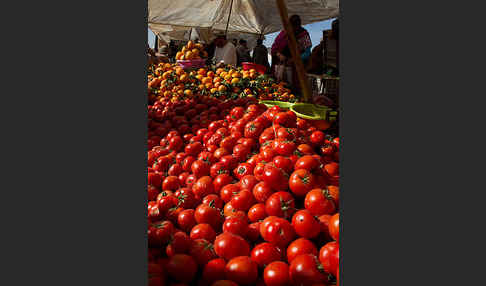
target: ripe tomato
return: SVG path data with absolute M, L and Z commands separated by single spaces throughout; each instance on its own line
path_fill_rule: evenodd
M 233 173 L 238 180 L 242 179 L 243 177 L 244 176 L 253 174 L 253 166 L 247 163 L 241 163 L 236 167 L 238 168 L 234 169 Z
M 251 223 L 248 227 L 248 229 L 246 237 L 249 241 L 253 242 L 257 241 L 260 237 L 260 228 L 261 222 L 259 221 Z
M 251 121 L 245 125 L 244 132 L 244 137 L 249 138 L 257 139 L 263 131 L 264 129 L 264 127 L 262 123 L 258 121 Z
M 198 201 L 195 197 L 191 189 L 187 188 L 182 188 L 177 191 L 173 194 L 177 197 L 179 207 L 181 207 L 185 209 L 191 209 L 197 206 Z
M 258 266 L 263 267 L 269 264 L 274 261 L 277 261 L 282 259 L 282 255 L 279 249 L 274 245 L 270 243 L 266 242 L 259 244 L 255 246 L 251 252 L 251 260 L 255 262 Z
M 321 248 L 319 252 L 319 259 L 325 271 L 333 275 L 333 276 L 337 276 L 337 269 L 339 265 L 339 243 L 335 241 L 328 243 Z
M 180 229 L 186 232 L 189 232 L 196 224 L 194 213 L 195 213 L 193 209 L 187 209 L 182 211 L 181 211 L 178 216 L 177 222 Z
M 329 233 L 334 240 L 339 241 L 339 213 L 337 213 L 333 215 L 329 221 Z
M 177 198 L 173 196 L 161 196 L 157 203 L 158 210 L 162 216 L 165 216 L 167 214 L 168 210 L 176 206 L 178 202 Z
M 241 161 L 239 162 L 246 160 L 247 157 L 250 153 L 251 149 L 248 147 L 242 144 L 238 144 L 234 146 L 233 151 L 233 157 L 235 157 L 237 161 Z
M 320 221 L 321 231 L 321 235 L 323 236 L 323 240 L 326 241 L 328 241 L 332 239 L 329 233 L 329 222 L 332 216 L 330 215 L 326 215 L 326 214 L 318 217 L 319 221 Z
M 251 260 L 249 256 L 240 256 L 233 258 L 227 263 L 225 272 L 227 279 L 235 282 L 239 285 L 253 285 L 256 281 L 258 277 L 258 268 L 256 263 Z
M 159 193 L 159 189 L 152 185 L 148 185 L 147 189 L 148 193 L 148 200 L 150 201 L 155 201 Z
M 167 173 L 168 173 L 169 176 L 179 176 L 182 172 L 183 171 L 181 165 L 176 163 L 177 164 L 174 164 L 169 168 Z
M 275 156 L 273 159 L 273 163 L 275 166 L 276 167 L 283 170 L 284 172 L 288 173 L 292 171 L 293 167 L 292 161 L 289 158 L 281 156 Z
M 280 112 L 276 114 L 275 115 L 273 118 L 273 122 L 274 124 L 278 124 L 287 127 L 291 127 L 295 124 L 295 120 L 293 125 L 292 123 L 292 118 L 289 113 L 285 112 Z
M 194 213 L 195 219 L 198 224 L 205 223 L 209 224 L 214 229 L 219 229 L 221 225 L 223 220 L 221 216 L 220 211 L 216 208 L 209 205 L 201 204 L 196 208 L 195 213 L 195 215 Z
M 258 181 L 254 176 L 250 174 L 251 175 L 246 175 L 241 178 L 240 181 L 240 188 L 242 189 L 246 189 L 252 191 L 254 187 L 258 182 Z
M 192 190 L 197 199 L 201 199 L 206 196 L 210 194 L 214 193 L 214 186 L 211 177 L 207 176 L 202 176 L 204 177 L 199 178 L 194 185 L 193 184 Z
M 336 203 L 330 193 L 328 189 L 313 189 L 305 195 L 304 206 L 307 210 L 313 215 L 318 216 L 325 214 L 333 214 L 336 209 Z
M 179 180 L 177 176 L 169 176 L 165 178 L 162 185 L 162 190 L 170 190 L 174 191 L 178 189 L 180 187 Z
M 213 242 L 216 236 L 216 233 L 210 225 L 205 223 L 201 223 L 203 224 L 198 224 L 193 227 L 190 233 L 190 238 L 193 240 L 200 239 L 204 239 L 208 241 L 209 242 Z
M 228 280 L 217 280 L 219 281 L 215 281 L 211 286 L 239 286 L 238 284 L 232 281 Z
M 210 195 L 205 196 L 202 201 L 202 204 L 205 204 L 211 206 L 211 205 L 217 208 L 217 209 L 221 209 L 223 207 L 224 203 L 220 197 L 218 195 L 214 194 L 210 194 Z
M 169 139 L 169 146 L 168 146 L 170 150 L 177 151 L 177 152 L 181 150 L 184 142 L 180 136 L 176 136 Z
M 294 214 L 295 210 L 295 201 L 293 196 L 288 192 L 276 192 L 271 195 L 265 202 L 265 212 L 270 216 L 275 216 L 285 218 L 290 218 Z
M 234 217 L 229 217 L 224 221 L 223 226 L 223 232 L 228 232 L 244 237 L 246 236 L 248 230 L 248 226 L 247 219 L 245 216 L 244 218 L 240 217 L 232 216 Z
M 235 157 L 232 156 L 234 155 L 226 155 L 222 157 L 221 157 L 220 161 L 227 170 L 233 170 L 238 164 L 238 162 Z
M 170 257 L 176 254 L 183 254 L 187 252 L 188 252 L 190 245 L 190 239 L 186 233 L 181 231 L 177 231 L 171 236 L 169 245 L 167 245 L 166 252 L 167 256 Z
M 221 174 L 229 174 L 229 172 L 228 170 L 222 162 L 218 162 L 214 164 L 210 167 L 210 176 L 213 178 L 217 178 L 215 177 Z
M 332 162 L 325 165 L 324 164 L 324 168 L 326 172 L 329 176 L 338 176 L 339 174 L 339 164 L 334 162 Z
M 186 178 L 185 184 L 187 188 L 192 188 L 195 183 L 196 183 L 197 179 L 195 175 L 191 174 L 189 174 Z
M 325 138 L 325 134 L 321 131 L 314 131 L 310 136 L 310 140 L 314 145 L 319 146 L 323 144 L 324 144 Z
M 314 188 L 315 184 L 315 180 L 314 175 L 307 170 L 303 169 L 298 169 L 293 172 L 290 177 L 289 182 L 289 186 L 292 192 L 296 195 L 300 197 L 302 197 L 306 195 L 310 190 Z
M 264 168 L 263 181 L 267 183 L 273 189 L 282 191 L 287 189 L 289 180 L 281 170 L 273 166 L 267 164 Z
M 194 156 L 187 156 L 183 159 L 182 163 L 182 167 L 183 171 L 188 172 L 192 171 L 191 170 L 192 165 L 196 159 Z
M 257 180 L 262 181 L 264 176 L 265 170 L 265 164 L 261 162 L 257 163 L 254 169 L 253 174 Z
M 148 241 L 149 245 L 155 246 L 159 246 L 166 245 L 169 241 L 172 234 L 174 233 L 175 229 L 171 221 L 160 221 L 150 225 L 148 231 Z
M 217 256 L 215 252 L 214 251 L 214 247 L 211 243 L 204 239 L 197 239 L 195 240 L 191 240 L 191 246 L 190 244 L 189 254 L 194 258 L 198 265 L 202 267 L 207 264 L 210 260 L 217 258 Z
M 153 173 L 148 173 L 148 184 L 152 185 L 156 187 L 161 187 L 162 183 L 162 177 L 159 173 L 155 173 L 151 172 Z
M 232 154 L 227 149 L 223 148 L 222 148 L 218 148 L 214 151 L 214 155 L 213 155 L 215 159 L 219 160 L 224 156 Z
M 191 156 L 195 157 L 203 150 L 203 146 L 201 142 L 196 141 L 196 142 L 186 145 L 184 152 L 188 155 Z
M 298 169 L 304 169 L 308 171 L 312 171 L 317 168 L 319 167 L 320 163 L 314 156 L 310 155 L 305 155 L 301 157 L 300 157 L 295 164 L 294 168 L 297 170 Z
M 191 256 L 184 254 L 176 254 L 170 258 L 166 266 L 168 275 L 177 281 L 180 282 L 188 283 L 192 281 L 197 271 L 197 265 L 195 261 Z
M 296 150 L 296 146 L 295 142 L 287 140 L 286 140 L 279 139 L 275 140 L 276 147 L 275 148 L 276 153 L 277 153 L 283 156 L 288 156 L 292 155 L 295 150 Z
M 235 184 L 229 184 L 221 188 L 220 195 L 221 199 L 226 203 L 227 203 L 232 199 L 233 195 L 235 195 L 240 192 L 240 188 Z
M 251 222 L 255 222 L 263 219 L 268 216 L 267 215 L 265 211 L 265 205 L 262 203 L 258 203 L 254 205 L 248 210 L 248 218 Z
M 237 140 L 234 138 L 230 136 L 228 137 L 224 137 L 226 138 L 222 139 L 219 146 L 222 148 L 224 148 L 226 150 L 232 150 L 235 145 Z
M 248 211 L 251 206 L 255 203 L 255 199 L 251 191 L 244 189 L 246 190 L 242 190 L 235 195 L 234 195 L 230 201 L 230 202 L 234 209 L 238 210 L 239 211 Z
M 315 238 L 319 234 L 321 229 L 319 220 L 315 217 L 307 210 L 299 210 L 293 215 L 292 220 L 292 225 L 295 231 L 299 236 L 310 239 Z
M 311 285 L 321 283 L 325 283 L 327 277 L 326 276 L 324 271 L 320 270 L 321 266 L 316 256 L 311 254 L 301 254 L 293 259 L 290 264 L 289 271 L 291 282 L 295 285 Z
M 260 233 L 263 239 L 268 242 L 272 243 L 280 247 L 285 247 L 293 240 L 295 236 L 295 232 L 291 224 L 285 219 L 273 216 L 269 216 L 263 220 L 260 226 Z
M 216 281 L 221 280 L 225 278 L 225 273 L 226 261 L 221 258 L 217 258 L 210 261 L 205 265 L 202 273 L 202 277 L 204 281 L 208 283 L 212 283 Z
M 238 256 L 248 256 L 250 253 L 250 247 L 247 241 L 240 236 L 229 232 L 224 232 L 216 237 L 214 244 L 214 249 L 217 255 L 227 260 L 231 259 Z
M 214 191 L 217 193 L 219 193 L 222 188 L 223 187 L 227 185 L 232 183 L 234 179 L 233 178 L 233 177 L 228 174 L 220 174 L 215 177 L 213 181 Z
M 284 262 L 280 261 L 274 261 L 266 266 L 264 270 L 263 276 L 264 280 L 266 286 L 286 286 L 290 285 L 289 268 L 288 264 Z
M 288 247 L 287 250 L 287 260 L 290 264 L 294 258 L 302 254 L 311 254 L 316 256 L 318 255 L 318 251 L 315 245 L 309 240 L 305 238 L 299 238 L 291 243 Z

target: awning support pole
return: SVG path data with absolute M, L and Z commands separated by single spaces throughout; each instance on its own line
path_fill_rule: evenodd
M 229 27 L 229 23 L 232 12 L 233 0 L 231 0 L 230 9 L 227 21 L 227 23 L 225 31 L 225 35 L 227 36 L 228 29 Z

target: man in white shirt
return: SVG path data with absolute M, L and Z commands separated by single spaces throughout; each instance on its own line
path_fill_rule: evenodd
M 221 65 L 221 63 L 225 65 L 232 65 L 236 67 L 237 61 L 237 55 L 236 48 L 232 43 L 227 41 L 226 36 L 222 34 L 219 34 L 215 40 L 215 46 L 216 46 L 214 54 L 214 59 L 217 65 Z

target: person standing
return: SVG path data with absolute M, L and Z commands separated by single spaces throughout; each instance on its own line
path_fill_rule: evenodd
M 295 88 L 298 89 L 300 88 L 299 83 L 297 79 L 297 75 L 295 66 L 292 61 L 287 32 L 283 29 L 276 38 L 273 44 L 271 49 L 272 61 L 272 74 L 275 70 L 275 65 L 281 65 L 292 68 L 292 82 Z M 289 20 L 290 20 L 297 43 L 298 52 L 305 66 L 309 57 L 310 57 L 312 44 L 308 31 L 302 27 L 301 20 L 300 16 L 296 15 L 292 15 Z
M 267 48 L 263 45 L 263 40 L 258 38 L 257 43 L 257 44 L 253 51 L 253 56 L 252 61 L 256 64 L 258 64 L 264 66 L 268 69 L 269 68 L 268 57 L 268 52 Z
M 240 65 L 244 62 L 251 62 L 251 59 L 250 52 L 247 46 L 247 41 L 243 39 L 240 39 L 239 44 L 238 48 L 237 46 L 238 65 Z
M 225 65 L 231 65 L 236 67 L 237 61 L 237 56 L 236 47 L 230 42 L 226 40 L 226 35 L 222 34 L 218 34 L 214 42 L 216 47 L 214 53 L 214 60 L 218 66 Z

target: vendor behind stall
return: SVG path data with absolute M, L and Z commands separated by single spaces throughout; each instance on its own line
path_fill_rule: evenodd
M 218 34 L 215 40 L 215 45 L 216 47 L 214 53 L 214 59 L 215 63 L 219 66 L 224 65 L 231 65 L 236 67 L 237 63 L 237 55 L 236 48 L 231 42 L 227 41 L 225 34 Z

